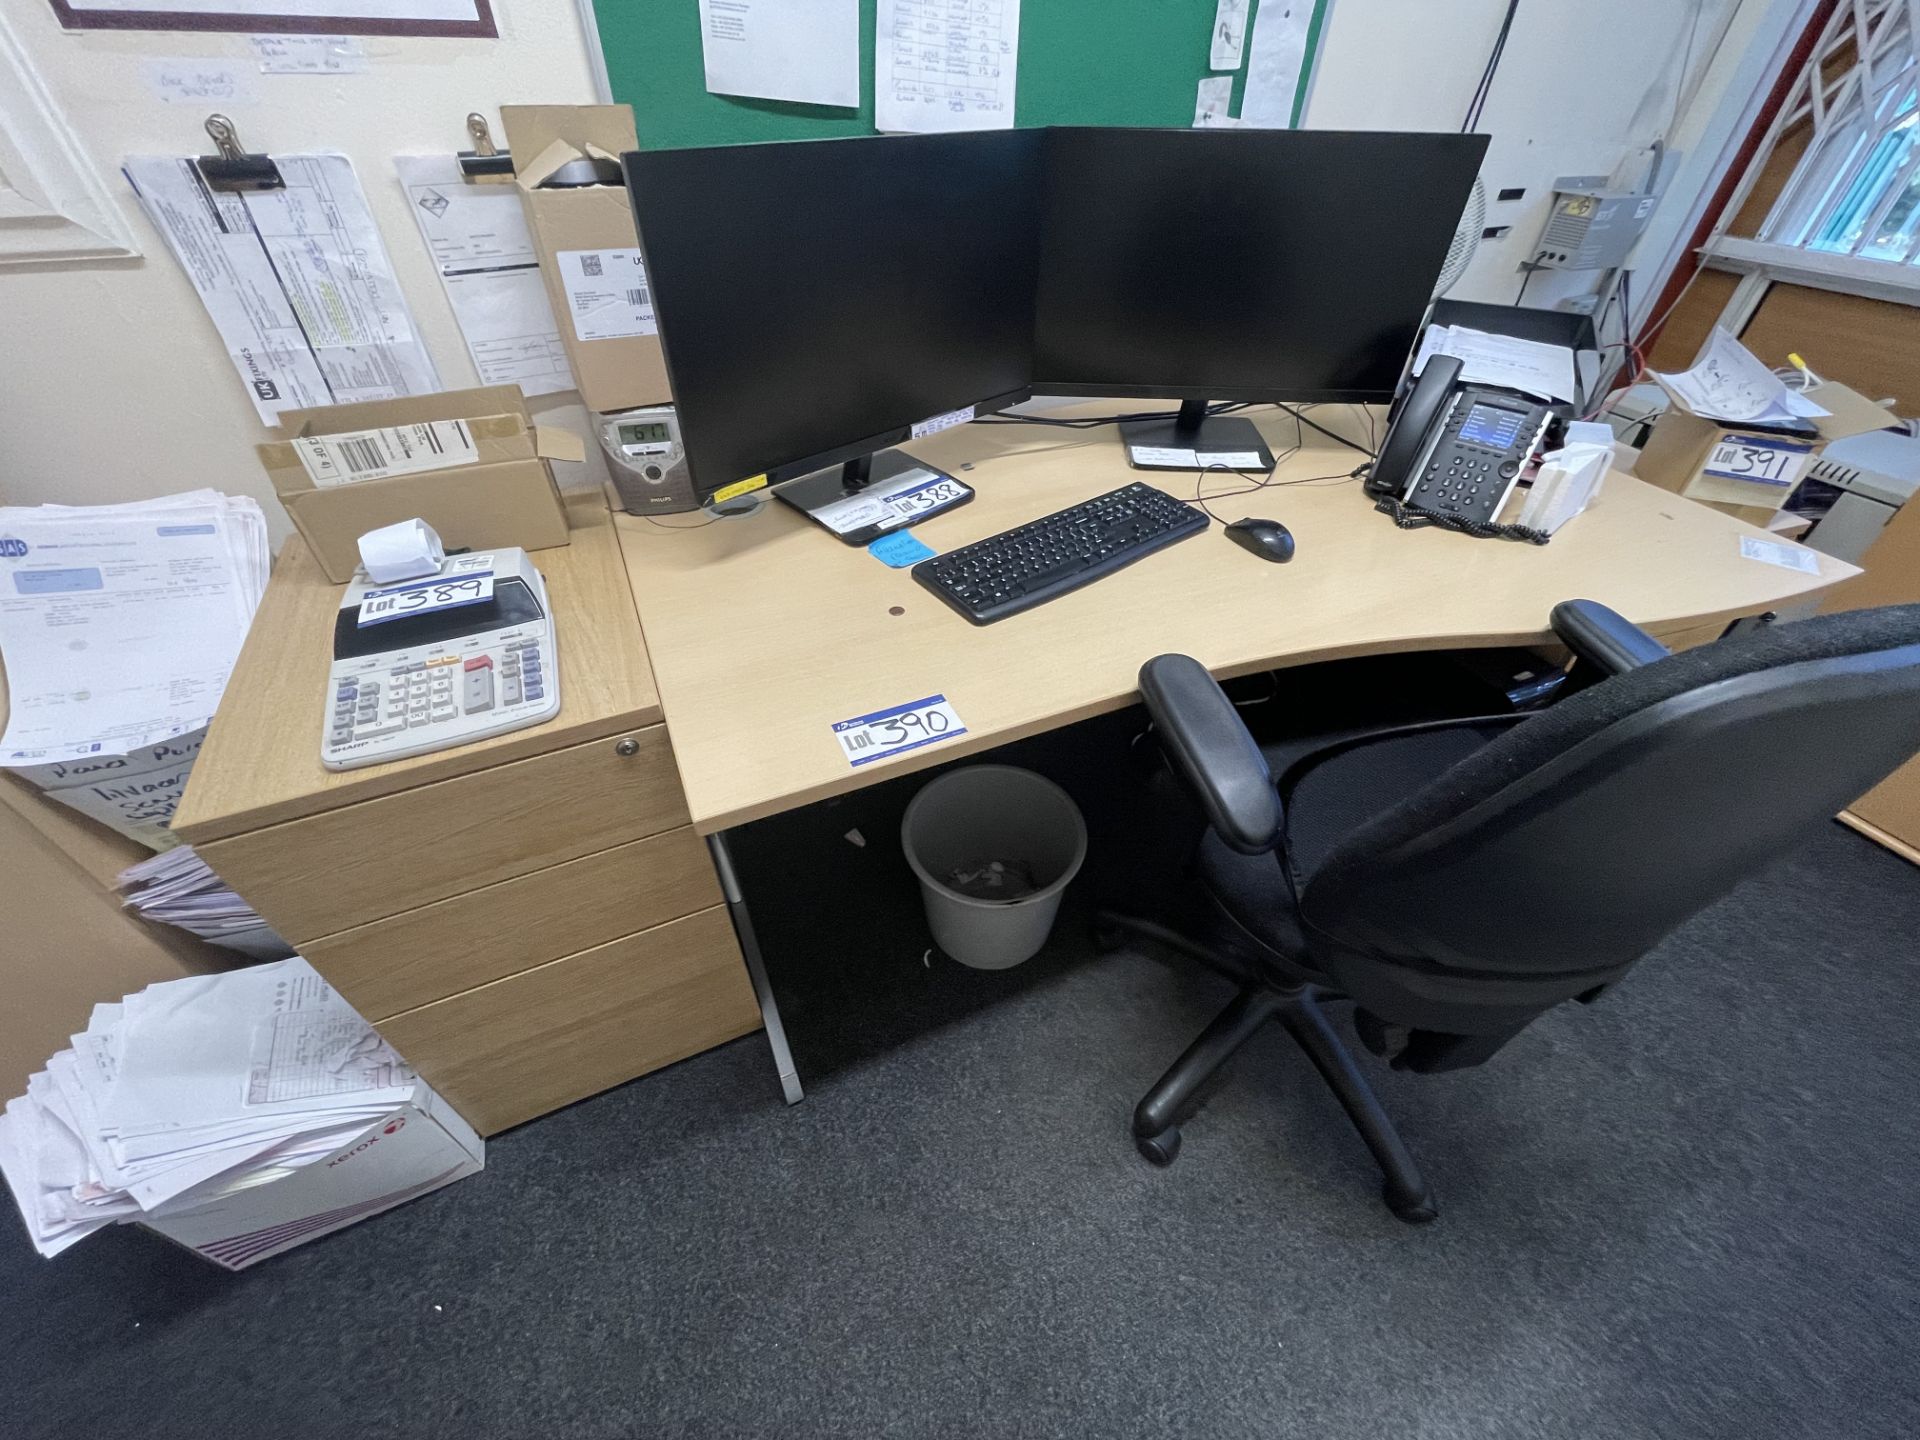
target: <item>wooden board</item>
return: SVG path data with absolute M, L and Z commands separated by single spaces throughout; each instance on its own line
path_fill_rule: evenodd
M 1609 604 L 1640 624 L 1669 629 L 1757 612 L 1855 573 L 1853 566 L 1818 555 L 1819 577 L 1742 558 L 1737 541 L 1754 528 L 1626 476 L 1610 477 L 1602 500 L 1544 548 L 1392 526 L 1346 476 L 1363 457 L 1312 433 L 1276 479 L 1302 482 L 1240 495 L 1248 483 L 1228 475 L 1208 480 L 1217 519 L 1263 516 L 1286 522 L 1299 543 L 1291 564 L 1275 565 L 1238 548 L 1214 528 L 1070 595 L 993 626 L 974 627 L 910 579 L 776 503 L 749 517 L 679 529 L 615 517 L 695 827 L 704 834 L 1133 703 L 1140 664 L 1163 652 L 1192 654 L 1219 676 L 1381 651 L 1544 642 L 1553 604 L 1580 596 Z M 965 476 L 978 499 L 916 527 L 929 546 L 948 551 L 1137 479 L 1111 430 L 1063 433 L 1038 427 L 967 425 L 910 445 L 909 452 Z M 968 730 L 964 736 L 858 769 L 850 768 L 831 729 L 835 721 L 944 693 Z M 1253 412 L 1277 452 L 1295 443 L 1295 422 L 1273 409 Z M 1320 407 L 1313 418 L 1364 438 L 1365 419 L 1351 407 Z M 1195 474 L 1151 476 L 1176 495 L 1195 494 Z M 1113 413 L 1110 400 L 1084 407 L 1084 413 Z
M 626 736 L 608 737 L 198 846 L 207 863 L 293 945 L 686 824 L 687 818 L 665 729 L 658 725 Z M 630 740 L 633 753 L 619 753 Z
M 716 907 L 382 1021 L 377 1028 L 477 1130 L 488 1135 L 759 1028 L 760 1013 L 724 907 Z
M 113 1002 L 150 984 L 244 964 L 243 957 L 205 944 L 186 932 L 142 922 L 120 906 L 118 899 L 27 818 L 31 808 L 0 803 L 0 912 L 5 918 L 6 936 L 0 955 L 0 1099 L 24 1092 L 27 1078 L 86 1025 L 93 1004 Z M 21 798 L 54 813 L 59 807 L 28 794 Z
M 280 821 L 311 815 L 587 740 L 657 723 L 662 712 L 604 501 L 597 491 L 570 500 L 573 543 L 532 553 L 548 587 L 562 695 L 561 713 L 544 724 L 440 752 L 356 770 L 329 772 L 318 755 L 335 614 L 345 587 L 328 582 L 298 536 L 287 541 L 175 818 L 173 830 L 196 845 Z
M 365 1018 L 379 1020 L 721 903 L 722 895 L 705 845 L 685 826 L 668 833 L 636 841 L 463 894 L 383 920 L 303 943 L 303 954 Z
M 1786 365 L 1788 353 L 1797 352 L 1822 376 L 1845 383 L 1871 399 L 1893 398 L 1896 412 L 1906 416 L 1920 411 L 1920 308 L 1895 302 L 1784 283 L 1774 283 L 1740 335 L 1743 344 L 1769 366 Z

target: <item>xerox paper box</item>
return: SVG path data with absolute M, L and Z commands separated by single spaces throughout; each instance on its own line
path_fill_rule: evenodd
M 273 1181 L 171 1213 L 163 1210 L 144 1217 L 142 1224 L 228 1269 L 236 1271 L 479 1172 L 484 1168 L 484 1141 L 434 1092 L 421 1082 L 412 1102 L 391 1112 L 334 1153 Z

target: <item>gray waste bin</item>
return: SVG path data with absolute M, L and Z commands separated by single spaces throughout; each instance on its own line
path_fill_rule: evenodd
M 1073 801 L 1059 786 L 1035 773 L 1009 766 L 982 765 L 957 768 L 926 785 L 909 804 L 902 823 L 902 849 L 920 882 L 927 921 L 941 950 L 962 963 L 980 969 L 1009 968 L 1036 954 L 1048 937 L 1064 890 L 1084 862 L 1087 842 L 1085 823 Z

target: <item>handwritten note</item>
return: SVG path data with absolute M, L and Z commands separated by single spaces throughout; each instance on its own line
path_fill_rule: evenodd
M 254 99 L 247 72 L 231 61 L 190 58 L 151 58 L 142 62 L 142 75 L 149 89 L 165 104 L 247 103 Z
M 260 72 L 272 74 L 336 74 L 365 72 L 368 58 L 358 37 L 334 35 L 258 34 L 249 37 L 249 43 L 257 58 Z
M 876 34 L 876 128 L 883 131 L 920 133 L 1012 128 L 1014 120 L 1021 0 L 879 0 Z

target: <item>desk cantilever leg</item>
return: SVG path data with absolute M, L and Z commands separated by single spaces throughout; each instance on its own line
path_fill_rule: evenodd
M 778 1008 L 770 986 L 748 908 L 731 855 L 723 832 L 709 835 L 707 840 L 762 1015 L 763 1024 L 776 1066 L 785 1099 L 789 1105 L 797 1104 L 804 1096 Z

